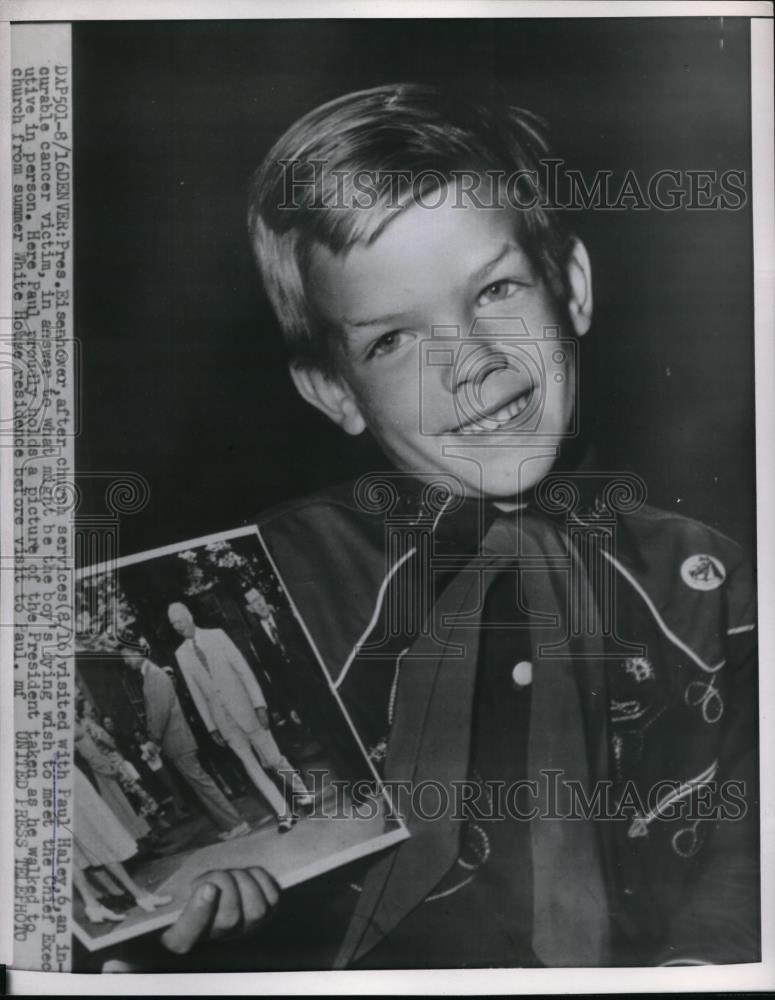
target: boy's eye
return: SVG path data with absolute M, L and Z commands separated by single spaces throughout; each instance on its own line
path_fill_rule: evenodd
M 367 354 L 367 358 L 394 353 L 404 342 L 406 337 L 409 336 L 408 332 L 399 330 L 386 332 L 379 337 L 370 347 Z
M 477 305 L 482 306 L 495 302 L 504 300 L 509 298 L 515 293 L 519 286 L 517 282 L 510 279 L 501 279 L 490 284 L 480 292 L 477 298 Z

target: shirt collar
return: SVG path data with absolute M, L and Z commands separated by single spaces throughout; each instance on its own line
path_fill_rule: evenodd
M 462 497 L 450 493 L 451 477 L 442 473 L 422 479 L 390 467 L 366 478 L 371 481 L 367 488 L 379 492 L 384 485 L 395 498 L 384 516 L 386 522 L 411 528 L 431 527 L 434 538 L 434 547 L 440 555 L 474 555 L 494 520 L 528 514 L 548 518 L 562 525 L 567 521 L 567 511 L 559 508 L 554 514 L 536 493 L 540 485 L 515 500 L 519 507 L 512 512 L 501 510 L 490 498 Z M 578 439 L 569 439 L 563 445 L 557 460 L 548 475 L 567 475 L 580 494 L 576 514 L 582 519 L 595 512 L 596 505 L 595 491 L 599 488 L 599 477 L 590 475 L 597 467 L 595 448 Z M 354 487 L 356 503 L 362 504 L 358 494 L 365 486 L 362 478 Z

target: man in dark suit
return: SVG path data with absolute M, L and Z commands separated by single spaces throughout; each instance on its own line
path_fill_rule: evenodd
M 250 628 L 250 641 L 261 668 L 269 683 L 268 699 L 272 708 L 298 725 L 300 721 L 298 712 L 299 691 L 292 678 L 293 667 L 280 630 L 279 616 L 259 590 L 252 588 L 245 593 L 244 597 L 247 610 L 247 618 Z
M 234 807 L 218 788 L 214 781 L 203 769 L 197 757 L 197 744 L 182 710 L 171 678 L 142 654 L 130 649 L 123 649 L 122 654 L 125 665 L 141 675 L 146 716 L 146 728 L 151 739 L 160 749 L 193 791 L 212 820 L 221 830 L 220 839 L 225 840 L 242 836 L 250 832 L 249 824 L 241 818 Z
M 321 747 L 337 777 L 367 777 L 359 750 L 338 704 L 326 680 L 323 670 L 317 662 L 302 634 L 298 623 L 290 611 L 272 606 L 258 589 L 252 588 L 244 594 L 251 634 L 251 643 L 263 670 L 268 674 L 278 706 L 286 716 L 309 731 Z

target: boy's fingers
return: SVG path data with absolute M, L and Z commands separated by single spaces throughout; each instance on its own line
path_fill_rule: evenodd
M 249 932 L 255 929 L 266 916 L 270 906 L 260 884 L 248 870 L 234 869 L 231 873 L 237 883 L 241 897 L 242 909 L 242 932 Z
M 200 878 L 220 889 L 217 908 L 211 930 L 211 935 L 215 940 L 238 928 L 242 922 L 242 904 L 240 891 L 233 872 L 225 870 L 209 871 L 208 873 Z
M 177 954 L 186 954 L 210 927 L 215 916 L 220 890 L 216 885 L 207 882 L 197 887 L 177 920 L 161 937 L 162 944 L 169 950 Z
M 281 891 L 279 885 L 271 874 L 266 869 L 259 867 L 250 867 L 249 872 L 258 883 L 263 891 L 265 898 L 270 909 L 276 906 L 279 900 Z
M 248 933 L 256 929 L 278 902 L 280 891 L 274 878 L 263 868 L 254 867 L 246 870 L 240 869 L 212 871 L 200 877 L 192 895 L 179 918 L 161 937 L 162 944 L 169 950 L 178 954 L 186 954 L 197 943 L 204 939 L 217 940 L 235 933 Z

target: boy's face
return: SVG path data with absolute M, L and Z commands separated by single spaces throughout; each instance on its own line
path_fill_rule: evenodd
M 592 312 L 587 252 L 577 243 L 568 274 L 572 294 L 566 308 L 558 304 L 517 243 L 514 210 L 477 208 L 464 199 L 462 208 L 450 192 L 438 209 L 412 206 L 394 218 L 371 246 L 358 245 L 338 256 L 322 246 L 314 250 L 309 283 L 316 308 L 341 332 L 337 379 L 326 379 L 320 372 L 293 372 L 300 392 L 352 434 L 368 427 L 396 467 L 420 476 L 449 472 L 462 481 L 466 493 L 508 500 L 535 485 L 554 464 L 558 446 L 571 427 L 575 400 L 575 363 L 568 335 L 586 332 Z M 548 328 L 566 338 L 565 343 L 543 337 Z M 573 330 L 566 329 L 569 314 Z

